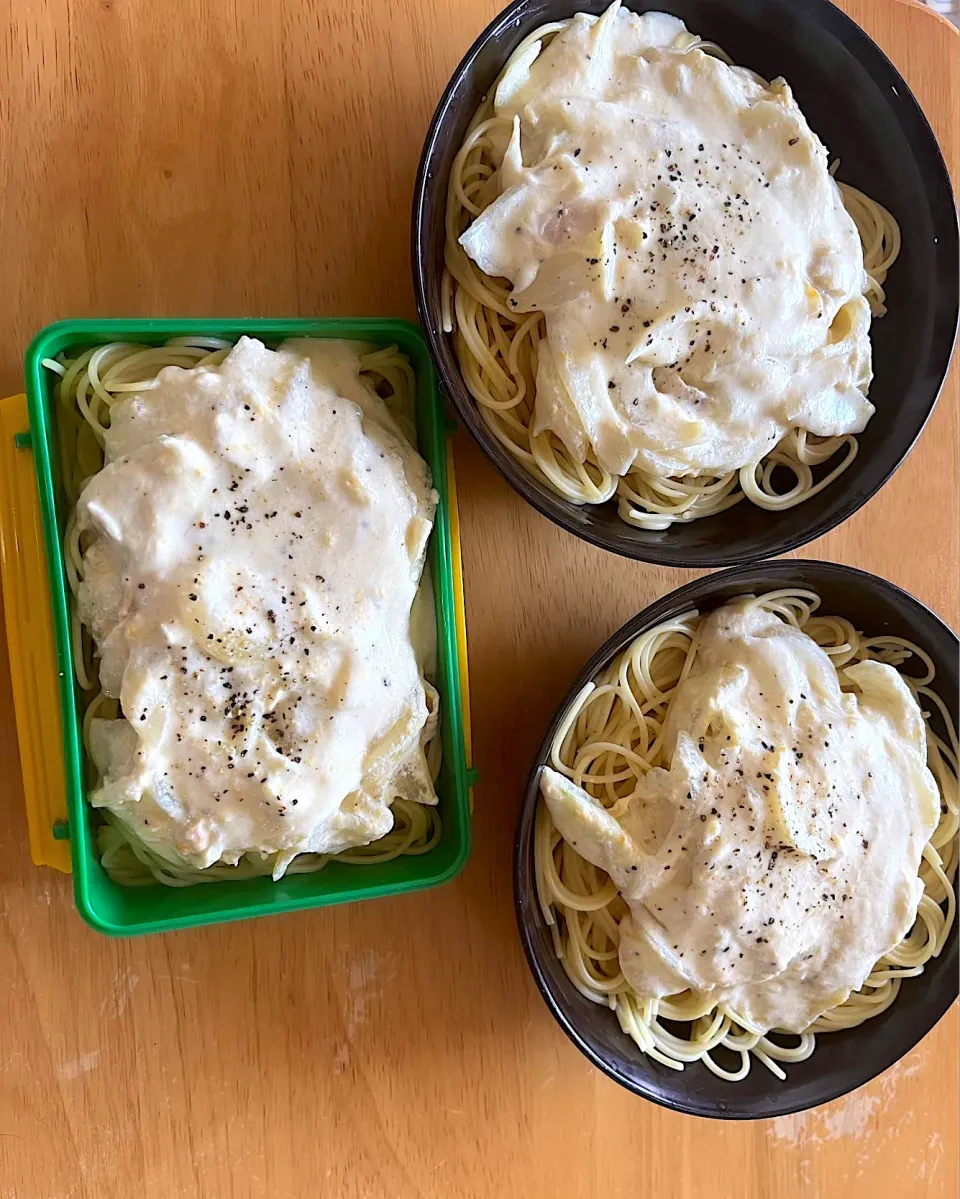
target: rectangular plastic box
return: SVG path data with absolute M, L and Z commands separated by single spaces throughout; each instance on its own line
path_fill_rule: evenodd
M 27 351 L 25 365 L 29 436 L 17 432 L 13 454 L 34 453 L 48 579 L 36 579 L 42 554 L 30 554 L 31 499 L 16 487 L 17 469 L 10 469 L 0 508 L 5 593 L 10 592 L 7 619 L 17 717 L 34 860 L 64 867 L 61 840 L 68 838 L 76 904 L 85 921 L 104 934 L 125 935 L 168 930 L 404 893 L 444 883 L 459 873 L 469 853 L 472 771 L 469 758 L 469 707 L 464 616 L 456 496 L 449 439 L 454 427 L 446 418 L 423 337 L 415 325 L 395 319 L 202 319 L 124 320 L 67 320 L 41 330 Z M 60 479 L 52 373 L 41 364 L 63 350 L 118 340 L 156 344 L 184 335 L 205 335 L 231 340 L 250 334 L 272 347 L 291 337 L 341 338 L 397 347 L 410 359 L 417 379 L 416 418 L 419 449 L 428 464 L 440 499 L 428 550 L 438 627 L 437 684 L 441 706 L 442 766 L 436 786 L 443 832 L 438 844 L 428 853 L 370 865 L 348 865 L 333 861 L 316 873 L 182 887 L 123 888 L 113 882 L 99 864 L 95 841 L 96 812 L 86 803 L 80 701 L 72 666 L 68 593 L 62 550 L 66 514 Z M 48 759 L 58 751 L 50 733 L 56 712 L 44 711 L 43 691 L 52 662 L 43 669 L 46 614 L 37 605 L 51 605 L 60 698 L 66 806 L 64 813 L 56 793 L 60 773 Z

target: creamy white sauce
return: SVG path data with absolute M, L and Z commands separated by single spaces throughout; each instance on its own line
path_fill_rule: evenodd
M 120 700 L 126 720 L 92 720 L 91 753 L 103 777 L 90 802 L 113 811 L 158 853 L 201 867 L 252 852 L 277 855 L 276 874 L 300 851 L 334 852 L 381 837 L 392 827 L 390 804 L 395 796 L 436 803 L 422 747 L 436 720 L 436 692 L 424 681 L 411 633 L 411 615 L 437 499 L 424 464 L 361 373 L 357 344 L 331 341 L 288 342 L 276 352 L 244 337 L 219 368 L 163 369 L 154 387 L 113 404 L 104 469 L 87 484 L 78 503 L 79 526 L 97 535 L 85 553 L 78 605 L 99 649 L 102 690 Z
M 636 798 L 608 813 L 570 780 L 550 769 L 543 771 L 541 789 L 556 827 L 582 856 L 608 872 L 630 908 L 620 925 L 620 964 L 626 979 L 642 997 L 661 997 L 689 990 L 725 1003 L 757 1028 L 800 1031 L 860 987 L 878 959 L 907 935 L 924 889 L 917 873 L 922 851 L 940 816 L 939 793 L 926 763 L 925 729 L 919 706 L 895 668 L 868 661 L 847 669 L 858 691 L 844 694 L 829 656 L 808 636 L 768 612 L 739 603 L 723 607 L 703 620 L 699 655 L 690 676 L 678 686 L 665 728 L 669 769 L 651 769 Z
M 619 476 L 635 465 L 656 476 L 730 471 L 758 461 L 794 426 L 825 436 L 860 432 L 874 411 L 865 394 L 871 377 L 870 318 L 860 236 L 828 171 L 827 154 L 781 79 L 767 86 L 750 71 L 680 47 L 691 40 L 680 21 L 661 13 L 633 14 L 614 4 L 600 20 L 580 14 L 544 48 L 537 43 L 513 65 L 498 87 L 494 109 L 513 126 L 500 171 L 501 194 L 463 233 L 460 244 L 485 273 L 511 281 L 514 312 L 544 311 L 547 334 L 539 353 L 534 431 L 552 430 L 581 462 L 591 446 L 603 468 Z

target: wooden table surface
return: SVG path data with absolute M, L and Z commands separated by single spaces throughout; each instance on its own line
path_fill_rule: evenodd
M 628 1095 L 587 1064 L 554 1024 L 529 977 L 515 933 L 510 894 L 511 837 L 523 778 L 543 727 L 582 661 L 627 617 L 691 575 L 621 561 L 576 541 L 524 507 L 463 435 L 457 444 L 477 766 L 475 852 L 457 883 L 424 895 L 122 943 L 90 932 L 74 912 L 69 878 L 29 863 L 5 655 L 0 668 L 0 1199 L 208 1199 L 339 1197 L 655 1196 L 659 1199 L 844 1199 L 851 1194 L 918 1199 L 957 1193 L 957 1022 L 955 1010 L 897 1067 L 855 1095 L 800 1117 L 733 1126 L 678 1116 Z M 437 96 L 461 54 L 497 8 L 497 0 L 62 0 L 0 0 L 0 395 L 20 389 L 21 350 L 37 327 L 62 315 L 413 314 L 407 217 L 420 145 Z M 900 584 L 957 622 L 957 374 L 916 450 L 894 480 L 856 518 L 805 552 L 869 568 Z M 957 173 L 957 34 L 910 0 L 842 0 L 910 81 Z

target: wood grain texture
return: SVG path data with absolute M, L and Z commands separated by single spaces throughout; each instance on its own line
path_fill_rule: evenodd
M 852 1194 L 928 1199 L 957 1193 L 957 1023 L 955 1011 L 897 1068 L 857 1094 L 812 1114 L 730 1127 L 674 1115 L 629 1096 L 590 1067 L 554 1025 L 529 978 L 515 934 L 509 885 L 512 831 L 523 778 L 542 729 L 580 664 L 624 619 L 690 574 L 626 563 L 581 544 L 524 507 L 467 440 L 458 445 L 478 785 L 473 859 L 457 884 L 424 896 L 129 942 L 111 942 L 86 929 L 73 910 L 69 880 L 29 864 L 5 656 L 0 670 L 0 1199 L 257 1199 L 520 1196 L 751 1199 L 843 1199 Z M 38 326 L 65 315 L 413 314 L 406 236 L 419 145 L 438 94 L 463 51 L 497 8 L 496 0 L 0 0 L 0 395 L 20 388 L 21 350 Z M 955 623 L 957 618 L 957 373 L 919 447 L 893 481 L 854 520 L 805 552 L 869 568 L 901 584 Z M 930 117 L 957 177 L 957 33 L 909 0 L 842 0 L 904 73 Z

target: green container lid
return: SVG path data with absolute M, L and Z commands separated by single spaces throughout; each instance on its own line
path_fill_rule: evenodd
M 67 821 L 46 818 L 41 832 L 52 842 L 69 838 L 76 906 L 89 925 L 111 936 L 170 930 L 404 893 L 448 882 L 463 868 L 470 849 L 471 788 L 475 776 L 470 764 L 466 647 L 457 509 L 450 438 L 455 427 L 445 416 L 424 339 L 418 327 L 398 319 L 270 319 L 73 320 L 56 323 L 41 331 L 29 346 L 25 364 L 30 433 L 17 439 L 18 452 L 34 451 L 60 682 Z M 319 872 L 286 876 L 277 882 L 261 878 L 176 888 L 161 885 L 129 889 L 112 881 L 100 864 L 95 837 L 96 815 L 86 801 L 80 699 L 74 680 L 67 585 L 62 548 L 67 509 L 60 478 L 52 375 L 41 362 L 67 349 L 120 340 L 155 345 L 178 336 L 209 336 L 234 341 L 247 334 L 272 347 L 289 338 L 337 338 L 398 347 L 412 363 L 416 379 L 416 420 L 419 450 L 429 465 L 440 499 L 427 553 L 435 600 L 438 635 L 436 684 L 441 703 L 442 766 L 436 784 L 443 833 L 435 847 L 421 856 L 400 857 L 384 863 L 357 865 L 332 861 Z M 45 814 L 56 808 L 48 796 L 32 796 L 27 786 L 27 801 Z M 18 727 L 22 747 L 27 730 L 18 704 Z

